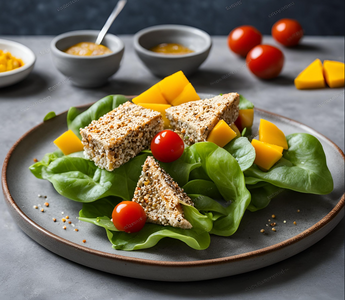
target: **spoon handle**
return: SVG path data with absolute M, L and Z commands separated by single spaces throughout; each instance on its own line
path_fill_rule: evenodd
M 122 10 L 125 5 L 127 1 L 128 0 L 119 0 L 117 4 L 109 17 L 106 22 L 99 34 L 95 43 L 99 45 L 102 41 L 107 32 L 115 19 Z

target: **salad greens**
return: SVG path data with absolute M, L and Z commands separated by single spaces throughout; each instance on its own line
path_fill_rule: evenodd
M 229 237 L 235 233 L 246 210 L 254 212 L 267 206 L 273 198 L 286 189 L 304 193 L 327 194 L 333 190 L 333 182 L 331 174 L 327 167 L 325 155 L 321 143 L 313 136 L 303 133 L 287 135 L 289 149 L 283 152 L 283 157 L 268 171 L 264 172 L 254 164 L 255 150 L 246 136 L 237 137 L 223 148 L 208 142 L 198 143 L 186 148 L 179 159 L 171 163 L 160 163 L 161 167 L 182 187 L 194 203 L 194 207 L 181 202 L 185 217 L 192 225 L 192 229 L 184 229 L 147 223 L 142 230 L 136 233 L 128 233 L 117 230 L 111 220 L 111 215 L 116 204 L 123 200 L 131 200 L 145 159 L 153 153 L 146 149 L 125 164 L 111 172 L 99 168 L 91 161 L 85 158 L 83 152 L 79 152 L 64 156 L 61 151 L 46 154 L 43 159 L 30 167 L 30 171 L 38 178 L 50 181 L 58 193 L 72 200 L 84 203 L 78 219 L 103 227 L 114 249 L 129 250 L 145 249 L 153 246 L 166 237 L 180 240 L 194 249 L 201 250 L 206 249 L 210 243 L 210 234 Z M 68 111 L 67 120 L 68 127 L 80 137 L 79 130 L 118 106 L 129 100 L 125 97 L 120 95 L 111 95 L 100 100 L 83 112 L 73 107 Z M 255 106 L 249 101 L 240 95 L 240 109 L 250 109 Z

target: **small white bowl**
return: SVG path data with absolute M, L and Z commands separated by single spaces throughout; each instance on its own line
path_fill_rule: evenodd
M 51 43 L 51 51 L 53 62 L 58 70 L 70 80 L 73 85 L 88 88 L 92 88 L 104 85 L 112 75 L 116 73 L 120 66 L 124 51 L 124 44 L 119 38 L 114 35 L 108 33 L 103 40 L 102 44 L 110 49 L 113 53 L 96 56 L 80 56 L 68 54 L 64 52 L 67 48 L 81 42 L 95 42 L 99 32 L 95 30 L 83 30 L 79 31 L 68 32 L 60 35 L 54 38 Z
M 10 52 L 12 56 L 23 60 L 24 64 L 23 66 L 13 70 L 4 72 L 0 72 L 0 88 L 14 84 L 22 80 L 29 75 L 33 68 L 36 58 L 33 52 L 27 47 L 19 43 L 12 41 L 0 39 L 0 49 L 6 52 Z

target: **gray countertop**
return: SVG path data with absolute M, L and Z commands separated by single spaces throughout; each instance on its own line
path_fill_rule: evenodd
M 70 299 L 144 299 L 277 299 L 344 299 L 344 218 L 333 231 L 316 244 L 301 253 L 286 260 L 263 269 L 244 274 L 202 282 L 180 283 L 155 282 L 122 277 L 101 272 L 79 265 L 53 254 L 26 236 L 14 222 L 6 208 L 4 200 L 0 200 L 0 214 L 3 224 L 0 234 L 0 299 L 61 299 L 66 296 Z M 344 89 L 296 90 L 293 84 L 293 80 L 299 72 L 316 58 L 344 61 L 344 39 L 332 37 L 307 37 L 299 47 L 292 49 L 283 49 L 286 59 L 282 75 L 272 81 L 261 81 L 250 74 L 243 59 L 237 57 L 228 50 L 226 37 L 213 37 L 213 47 L 209 57 L 197 73 L 189 78 L 198 92 L 215 94 L 235 91 L 242 94 L 259 107 L 304 123 L 329 138 L 344 151 Z M 17 41 L 31 48 L 37 56 L 35 68 L 28 78 L 18 84 L 0 90 L 0 112 L 1 128 L 0 161 L 2 162 L 12 145 L 27 131 L 42 121 L 44 116 L 50 111 L 61 113 L 70 107 L 93 102 L 109 94 L 120 94 L 131 95 L 140 93 L 159 80 L 149 73 L 134 53 L 131 36 L 120 36 L 125 44 L 125 53 L 121 68 L 111 79 L 108 85 L 95 89 L 82 89 L 71 85 L 54 67 L 51 62 L 49 46 L 52 37 L 42 36 L 15 37 L 15 36 L 0 37 Z M 264 37 L 264 43 L 276 44 L 270 37 Z

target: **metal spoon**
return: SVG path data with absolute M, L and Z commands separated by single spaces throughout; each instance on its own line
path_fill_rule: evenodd
M 99 34 L 97 38 L 95 43 L 98 45 L 101 44 L 102 41 L 107 32 L 117 16 L 121 12 L 127 1 L 128 0 L 119 0 L 117 4 L 109 17 L 106 22 Z

